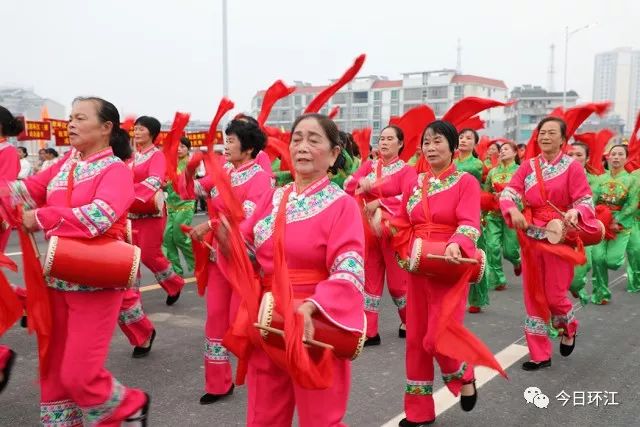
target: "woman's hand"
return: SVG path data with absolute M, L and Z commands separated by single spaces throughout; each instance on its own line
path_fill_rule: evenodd
M 623 227 L 614 219 L 611 224 L 610 227 L 610 228 L 613 232 L 618 233 L 622 231 L 623 229 Z
M 369 217 L 373 217 L 377 209 L 381 206 L 381 202 L 379 200 L 375 200 L 371 202 L 370 202 L 365 205 L 365 212 Z
M 193 240 L 202 241 L 205 235 L 212 229 L 209 221 L 207 221 L 192 228 L 192 229 L 189 233 L 189 235 Z
M 220 213 L 219 220 L 219 224 L 216 230 L 216 239 L 218 243 L 220 249 L 223 255 L 228 258 L 230 252 L 229 247 L 229 241 L 230 225 L 228 221 L 224 215 Z
M 373 182 L 366 178 L 361 178 L 358 183 L 358 191 L 361 193 L 369 193 L 373 187 Z
M 300 305 L 297 311 L 303 316 L 304 322 L 304 331 L 303 340 L 308 341 L 313 340 L 315 330 L 313 325 L 312 316 L 317 310 L 317 308 L 314 303 L 310 302 L 305 302 L 301 305 Z
M 528 226 L 528 224 L 523 214 L 516 208 L 511 208 L 508 212 L 511 218 L 511 221 L 514 227 L 514 228 L 521 229 L 525 230 Z
M 446 247 L 444 255 L 447 257 L 447 262 L 453 263 L 456 264 L 460 264 L 460 258 L 462 257 L 461 250 L 459 244 L 455 243 L 451 243 Z
M 575 209 L 569 209 L 564 215 L 564 221 L 575 228 L 578 223 L 578 218 L 579 212 Z
M 29 232 L 33 232 L 41 229 L 36 219 L 36 210 L 30 210 L 23 213 L 22 224 L 25 230 Z

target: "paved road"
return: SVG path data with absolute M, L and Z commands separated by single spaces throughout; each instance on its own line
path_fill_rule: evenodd
M 638 330 L 640 326 L 640 295 L 625 293 L 626 278 L 619 271 L 611 275 L 613 283 L 613 301 L 608 307 L 588 306 L 578 311 L 581 327 L 575 354 L 566 359 L 557 354 L 557 342 L 552 368 L 530 374 L 520 369 L 522 360 L 509 359 L 509 382 L 497 376 L 479 388 L 479 402 L 472 413 L 463 413 L 447 393 L 437 393 L 436 406 L 441 408 L 454 404 L 439 416 L 437 424 L 453 426 L 482 425 L 505 426 L 523 425 L 540 426 L 588 426 L 592 425 L 629 426 L 640 425 L 640 413 L 637 402 L 640 391 L 640 351 Z M 180 426 L 203 425 L 224 426 L 243 425 L 246 411 L 246 389 L 240 386 L 231 398 L 210 406 L 199 406 L 198 400 L 203 391 L 203 329 L 205 314 L 204 300 L 196 295 L 194 284 L 188 284 L 179 302 L 173 308 L 164 305 L 165 295 L 162 290 L 151 290 L 143 294 L 145 309 L 156 326 L 158 335 L 153 351 L 147 359 L 131 359 L 131 347 L 118 329 L 113 338 L 108 367 L 125 384 L 146 389 L 152 395 L 151 426 Z M 398 319 L 390 299 L 386 298 L 382 307 L 381 324 L 382 346 L 367 349 L 354 364 L 352 389 L 346 422 L 353 426 L 381 426 L 401 414 L 404 385 L 404 344 L 397 336 Z M 35 382 L 36 362 L 35 339 L 18 326 L 2 337 L 2 342 L 11 346 L 19 354 L 11 383 L 0 398 L 0 426 L 32 426 L 38 423 L 38 390 Z M 506 291 L 491 293 L 491 306 L 483 313 L 467 316 L 466 324 L 485 341 L 494 352 L 517 353 L 524 344 L 521 327 L 523 315 L 520 282 L 508 273 L 510 284 Z M 547 409 L 539 409 L 533 403 L 527 404 L 523 396 L 524 389 L 535 385 L 551 399 Z M 598 402 L 580 407 L 580 392 L 589 392 L 617 392 L 606 395 L 609 404 L 605 406 L 604 393 Z M 572 398 L 564 405 L 555 397 L 563 391 Z M 142 283 L 153 284 L 153 276 L 145 270 Z M 13 238 L 7 252 L 19 251 Z M 12 281 L 20 283 L 20 277 L 11 274 Z M 437 383 L 433 389 L 439 389 L 443 384 Z

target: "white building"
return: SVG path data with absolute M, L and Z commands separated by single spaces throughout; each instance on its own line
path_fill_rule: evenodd
M 633 50 L 629 47 L 622 47 L 611 51 L 598 54 L 595 58 L 593 96 L 594 101 L 600 101 L 609 100 L 613 101 L 613 113 L 618 115 L 625 121 L 627 134 L 632 130 L 638 110 L 640 110 L 640 50 Z
M 426 103 L 433 109 L 436 116 L 440 117 L 457 101 L 466 96 L 475 96 L 495 99 L 503 102 L 507 100 L 508 91 L 504 81 L 471 75 L 457 74 L 455 70 L 445 69 L 443 70 L 415 72 L 402 74 L 402 79 L 390 81 L 387 77 L 374 75 L 358 77 L 333 96 L 321 112 L 326 115 L 334 106 L 340 106 L 340 111 L 335 120 L 341 130 L 349 131 L 360 128 L 372 127 L 372 144 L 376 142 L 382 129 L 389 123 L 390 117 L 401 115 L 413 107 Z M 295 81 L 296 91 L 290 96 L 276 103 L 266 123 L 271 126 L 289 128 L 296 117 L 302 114 L 305 108 L 317 93 L 327 86 L 313 86 L 308 83 Z M 503 107 L 482 112 L 481 118 L 486 121 L 486 128 L 481 133 L 491 136 L 503 136 L 505 116 Z M 258 117 L 265 91 L 259 91 L 252 100 L 252 114 Z

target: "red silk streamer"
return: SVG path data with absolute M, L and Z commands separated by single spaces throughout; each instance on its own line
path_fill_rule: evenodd
M 603 163 L 603 159 L 606 147 L 608 143 L 615 134 L 610 129 L 603 129 L 596 133 L 594 132 L 589 132 L 581 134 L 574 134 L 574 139 L 579 142 L 583 143 L 589 147 L 589 158 L 585 167 L 591 174 L 600 175 L 605 172 Z
M 479 159 L 484 161 L 489 147 L 493 141 L 488 137 L 488 136 L 485 135 L 481 136 L 479 141 L 475 148 L 475 150 L 477 154 Z
M 442 120 L 452 123 L 457 128 L 461 124 L 470 119 L 474 116 L 485 110 L 496 107 L 502 107 L 512 105 L 514 101 L 506 102 L 502 102 L 490 99 L 475 97 L 467 97 L 462 99 L 452 106 L 442 118 Z
M 557 117 L 563 119 L 567 125 L 566 141 L 568 141 L 574 134 L 578 128 L 591 114 L 595 113 L 600 116 L 606 113 L 612 104 L 608 101 L 605 102 L 591 103 L 573 107 L 565 111 L 559 106 L 551 112 L 548 117 Z M 525 154 L 525 159 L 530 159 L 541 153 L 540 149 L 537 143 L 538 134 L 537 129 L 533 131 L 527 144 Z
M 330 111 L 328 115 L 329 118 L 333 120 L 338 114 L 340 111 L 340 107 L 337 105 L 336 104 Z
M 257 119 L 259 126 L 263 128 L 273 107 L 277 101 L 290 95 L 296 90 L 296 86 L 289 87 L 281 80 L 277 80 L 266 90 L 262 103 L 261 110 Z
M 459 133 L 462 129 L 472 129 L 477 131 L 485 128 L 485 121 L 478 116 L 474 116 L 456 125 L 456 129 L 457 129 Z
M 305 113 L 318 113 L 324 105 L 328 102 L 330 98 L 344 86 L 352 80 L 353 80 L 363 65 L 365 60 L 366 55 L 362 54 L 357 57 L 354 63 L 338 80 L 315 96 L 304 111 Z
M 435 113 L 428 105 L 420 105 L 409 110 L 400 117 L 391 117 L 389 124 L 398 126 L 403 130 L 404 136 L 404 147 L 403 152 L 398 156 L 405 162 L 409 160 L 416 152 L 420 150 L 422 133 L 424 132 L 425 127 L 436 119 Z
M 16 294 L 11 287 L 7 279 L 1 269 L 0 270 L 0 336 L 2 336 L 22 315 L 23 308 Z M 0 252 L 0 268 L 5 268 L 7 268 L 15 272 L 17 271 L 17 267 L 15 263 L 5 255 Z
M 264 150 L 271 159 L 279 158 L 281 162 L 280 166 L 280 170 L 287 171 L 293 171 L 292 161 L 290 153 L 288 144 L 282 140 L 274 137 L 269 136 L 267 139 L 267 143 Z
M 372 129 L 370 128 L 364 128 L 362 129 L 354 129 L 352 132 L 352 136 L 355 143 L 358 147 L 360 153 L 360 157 L 363 162 L 367 160 L 369 156 L 370 152 L 370 145 Z
M 135 123 L 136 117 L 134 116 L 127 116 L 123 122 L 121 122 L 120 127 L 124 130 L 128 132 L 130 132 L 133 128 Z
M 286 204 L 294 187 L 292 184 L 284 193 L 276 215 L 273 239 L 274 243 L 274 279 L 272 289 L 277 310 L 283 315 L 284 325 L 286 362 L 287 368 L 293 380 L 300 386 L 306 389 L 327 389 L 333 382 L 333 363 L 331 351 L 323 348 L 320 360 L 314 363 L 310 358 L 301 338 L 304 333 L 304 320 L 301 314 L 296 312 L 293 305 L 293 291 L 285 256 L 284 237 L 286 222 Z
M 217 131 L 217 127 L 220 121 L 225 114 L 229 111 L 234 108 L 234 103 L 227 98 L 222 98 L 219 104 L 218 108 L 214 117 L 210 125 L 209 130 L 205 139 L 204 144 L 208 151 L 213 151 L 214 139 Z
M 189 121 L 190 115 L 187 113 L 176 112 L 172 126 L 163 143 L 163 151 L 166 161 L 166 178 L 171 181 L 175 181 L 177 176 L 178 158 L 178 148 L 180 143 L 180 139 L 183 134 L 184 129 Z
M 640 111 L 636 119 L 635 125 L 630 137 L 628 145 L 629 152 L 625 168 L 628 172 L 632 172 L 640 167 Z
M 195 271 L 194 272 L 196 280 L 198 292 L 199 296 L 204 296 L 206 287 L 208 282 L 208 268 L 210 249 L 200 242 L 192 238 L 192 248 L 194 256 Z M 185 224 L 181 224 L 180 227 L 182 232 L 187 236 L 193 228 Z M 211 244 L 213 237 L 212 233 L 208 233 L 204 236 L 203 240 Z

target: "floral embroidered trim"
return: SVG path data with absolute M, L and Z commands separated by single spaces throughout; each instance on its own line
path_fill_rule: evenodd
M 137 151 L 136 151 L 134 159 L 134 167 L 136 167 L 144 163 L 150 159 L 155 153 L 160 151 L 157 147 L 153 146 L 152 148 L 147 151 L 142 153 Z
M 245 200 L 242 205 L 245 217 L 246 218 L 250 217 L 254 212 L 256 207 L 255 203 L 249 200 Z
M 443 381 L 447 384 L 455 380 L 458 380 L 462 378 L 467 368 L 467 366 L 466 362 L 462 362 L 459 368 L 456 372 L 450 373 L 443 373 L 442 375 Z
M 246 183 L 258 173 L 264 170 L 257 164 L 255 164 L 247 169 L 239 171 L 232 170 L 230 174 L 231 181 L 231 185 L 235 187 L 242 185 Z
M 365 292 L 364 293 L 364 306 L 365 310 L 374 312 L 378 312 L 381 301 L 381 297 L 379 296 L 372 295 Z
M 537 184 L 537 179 L 535 171 L 535 161 L 540 161 L 542 173 L 542 177 L 544 181 L 548 181 L 565 173 L 568 169 L 573 159 L 567 155 L 563 154 L 559 161 L 556 164 L 552 165 L 546 162 L 543 162 L 541 158 L 537 157 L 530 159 L 531 173 L 525 177 L 525 192 L 529 191 L 533 186 Z
M 593 199 L 591 195 L 585 195 L 577 200 L 571 205 L 573 208 L 577 208 L 579 206 L 584 206 L 591 210 L 593 212 L 595 208 Z
M 133 306 L 127 309 L 120 311 L 119 316 L 119 323 L 122 324 L 127 325 L 135 323 L 143 319 L 145 315 L 140 301 L 137 301 Z
M 462 225 L 458 226 L 454 234 L 460 234 L 470 239 L 475 244 L 473 245 L 477 244 L 477 242 L 480 236 L 480 230 L 479 230 L 474 227 L 466 225 Z
M 403 295 L 403 296 L 396 298 L 392 297 L 392 300 L 398 309 L 399 310 L 400 310 L 407 306 L 406 305 L 407 302 L 406 295 Z
M 455 186 L 466 172 L 457 170 L 442 180 L 436 178 L 432 181 L 428 191 L 428 197 L 430 197 L 447 190 Z M 418 184 L 414 189 L 407 203 L 406 209 L 408 214 L 411 215 L 412 210 L 422 201 L 422 189 L 426 173 L 421 173 L 418 177 Z
M 112 221 L 116 221 L 116 213 L 111 207 L 111 206 L 104 201 L 100 199 L 94 199 L 93 202 L 95 204 L 101 209 L 110 217 Z
M 335 275 L 337 273 L 345 273 L 353 275 L 358 282 L 364 284 L 365 279 L 364 274 L 364 263 L 362 258 L 356 251 L 349 251 L 339 255 L 334 261 L 330 271 L 331 275 Z M 361 289 L 359 285 L 357 289 Z
M 335 184 L 329 183 L 326 187 L 313 194 L 307 195 L 311 189 L 311 187 L 302 194 L 297 195 L 292 192 L 287 203 L 286 222 L 288 224 L 305 220 L 313 217 L 321 213 L 342 197 L 346 197 L 346 193 Z M 274 193 L 272 201 L 273 209 L 271 213 L 261 220 L 254 226 L 255 246 L 257 250 L 264 242 L 270 238 L 274 231 L 275 215 L 283 195 L 288 186 L 277 189 Z M 323 180 L 318 184 L 324 184 Z
M 170 266 L 166 270 L 155 273 L 154 276 L 159 283 L 163 282 L 173 277 L 175 273 Z
M 541 335 L 548 336 L 548 326 L 542 318 L 533 316 L 528 316 L 525 318 L 524 327 L 525 333 L 536 335 Z
M 91 407 L 82 408 L 83 413 L 88 425 L 94 425 L 112 415 L 115 410 L 121 403 L 125 394 L 126 388 L 114 378 L 112 381 L 112 388 L 110 396 L 104 404 Z
M 78 162 L 71 156 L 60 169 L 58 173 L 47 185 L 47 191 L 50 193 L 59 190 L 66 190 L 68 182 L 68 176 L 70 171 L 75 163 L 74 176 L 74 186 L 91 179 L 101 174 L 103 170 L 112 165 L 123 162 L 118 157 L 112 156 L 104 157 L 92 162 Z
M 86 227 L 92 237 L 98 235 L 98 231 L 96 227 L 87 219 L 83 213 L 80 208 L 72 208 L 72 211 L 74 215 L 79 222 Z
M 433 381 L 415 381 L 407 379 L 407 382 L 405 388 L 405 394 L 425 396 L 428 395 L 432 395 L 433 391 Z
M 552 315 L 552 325 L 557 328 L 558 327 L 562 327 L 567 325 L 574 321 L 575 321 L 575 315 L 573 307 L 572 307 L 569 312 L 565 315 Z
M 547 236 L 544 229 L 542 228 L 534 227 L 536 228 L 530 227 L 525 231 L 527 236 L 537 240 L 545 240 Z
M 345 280 L 351 283 L 358 289 L 360 293 L 364 293 L 364 282 L 355 277 L 349 273 L 334 273 L 329 276 L 328 280 Z
M 341 266 L 345 260 L 351 259 L 355 262 L 361 264 L 359 265 L 364 265 L 364 261 L 362 257 L 358 252 L 354 251 L 348 251 L 338 255 L 335 259 L 330 269 L 330 273 L 332 273 L 343 269 L 339 267 Z M 351 271 L 350 269 L 346 271 Z
M 227 349 L 221 344 L 222 340 L 210 340 L 209 338 L 205 338 L 204 356 L 207 361 L 218 362 L 229 362 L 229 353 Z
M 381 176 L 384 177 L 390 176 L 395 174 L 402 170 L 406 164 L 403 160 L 398 160 L 386 166 L 383 165 L 381 171 Z M 376 171 L 379 160 L 375 160 L 371 162 L 371 167 L 372 169 L 366 177 L 369 180 L 374 181 L 378 178 L 376 176 Z
M 71 400 L 62 400 L 64 401 L 48 402 L 43 402 L 40 406 L 40 415 L 41 425 L 45 427 L 73 427 L 82 425 L 83 414 L 81 409 Z
M 113 222 L 98 206 L 95 202 L 81 206 L 78 208 L 73 208 L 74 214 L 90 231 L 94 236 L 97 234 L 102 234 L 108 230 L 112 226 Z M 83 215 L 92 225 L 90 228 L 82 219 Z M 81 214 L 76 211 L 80 210 Z
M 68 282 L 63 280 L 51 277 L 46 277 L 47 282 L 47 286 L 56 289 L 64 291 L 97 291 L 103 289 L 101 288 Z
M 148 177 L 139 183 L 146 187 L 150 190 L 154 192 L 159 190 L 160 189 L 162 185 L 162 181 L 159 177 L 155 176 L 150 176 Z
M 500 194 L 499 200 L 500 199 L 501 201 L 508 200 L 514 202 L 517 206 L 522 206 L 522 197 L 517 191 L 512 188 L 508 186 L 504 188 L 504 189 Z
M 27 210 L 35 209 L 38 206 L 31 196 L 26 186 L 23 181 L 20 180 L 9 183 L 9 187 L 12 193 L 12 203 L 15 205 L 22 203 L 24 204 L 24 209 Z

